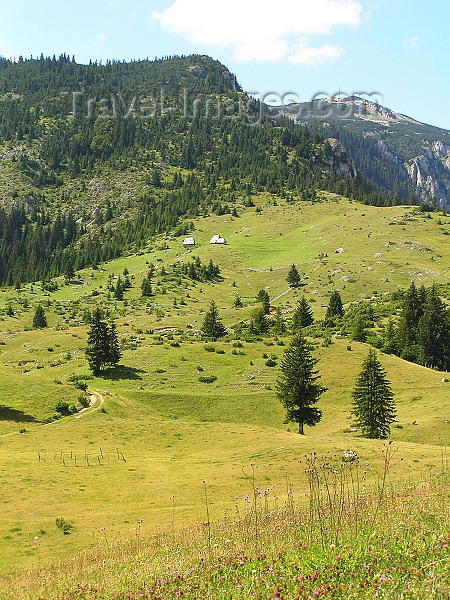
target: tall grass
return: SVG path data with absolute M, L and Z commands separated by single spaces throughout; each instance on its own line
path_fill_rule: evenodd
M 251 488 L 219 522 L 211 524 L 207 483 L 203 488 L 206 520 L 189 529 L 175 530 L 175 504 L 172 516 L 172 530 L 165 533 L 157 532 L 150 538 L 142 540 L 139 521 L 131 539 L 98 539 L 89 550 L 72 559 L 48 566 L 43 566 L 1 581 L 1 599 L 133 599 L 142 598 L 156 600 L 181 597 L 190 599 L 263 598 L 293 599 L 298 598 L 401 598 L 439 599 L 449 598 L 448 559 L 448 505 L 449 493 L 448 474 L 445 461 L 430 481 L 393 487 L 389 480 L 389 470 L 394 457 L 393 444 L 386 443 L 378 485 L 369 489 L 365 487 L 363 471 L 356 456 L 346 461 L 337 456 L 318 456 L 314 451 L 301 460 L 310 487 L 305 497 L 296 499 L 288 480 L 284 496 L 278 497 L 274 488 L 259 488 L 254 465 L 248 478 Z

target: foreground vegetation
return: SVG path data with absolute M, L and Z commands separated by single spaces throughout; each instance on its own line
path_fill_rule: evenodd
M 172 508 L 172 530 L 167 533 L 158 532 L 148 539 L 142 536 L 140 519 L 129 539 L 103 537 L 94 541 L 90 549 L 72 559 L 50 566 L 38 566 L 19 577 L 3 579 L 2 599 L 77 599 L 133 599 L 164 600 L 171 598 L 237 599 L 352 598 L 390 598 L 447 599 L 450 581 L 448 577 L 448 503 L 449 495 L 446 460 L 444 453 L 430 481 L 392 487 L 389 471 L 398 459 L 390 442 L 384 445 L 377 488 L 366 488 L 366 472 L 355 453 L 344 453 L 343 457 L 330 454 L 319 457 L 315 451 L 304 456 L 300 464 L 307 487 L 306 498 L 298 499 L 289 479 L 282 487 L 260 485 L 260 478 L 254 465 L 247 478 L 248 493 L 235 498 L 234 507 L 220 520 L 212 523 L 209 510 L 208 486 L 204 481 L 203 518 L 193 529 L 175 530 L 176 504 Z M 34 552 L 39 556 L 40 538 L 36 536 Z

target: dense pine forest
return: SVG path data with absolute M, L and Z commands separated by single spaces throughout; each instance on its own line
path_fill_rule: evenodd
M 234 77 L 222 64 L 204 56 L 174 57 L 151 61 L 78 64 L 68 55 L 50 58 L 42 56 L 38 59 L 0 60 L 0 154 L 6 175 L 0 186 L 0 284 L 13 285 L 35 280 L 44 280 L 119 256 L 125 249 L 138 249 L 153 235 L 179 227 L 182 220 L 213 212 L 238 214 L 239 207 L 251 205 L 252 195 L 264 191 L 293 201 L 316 198 L 316 190 L 330 190 L 368 204 L 385 205 L 414 200 L 411 190 L 402 183 L 400 176 L 374 165 L 368 176 L 353 172 L 351 159 L 344 150 L 335 156 L 323 131 L 294 123 L 286 117 L 273 119 L 260 104 L 245 95 Z M 117 178 L 122 182 L 107 201 L 100 192 L 106 181 Z M 350 133 L 344 141 L 355 155 L 358 168 L 366 161 L 357 150 L 357 141 Z

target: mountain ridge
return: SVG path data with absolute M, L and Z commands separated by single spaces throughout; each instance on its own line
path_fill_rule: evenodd
M 412 183 L 414 191 L 423 203 L 435 203 L 442 208 L 448 207 L 450 200 L 450 131 L 424 123 L 372 101 L 356 96 L 334 97 L 315 100 L 308 103 L 292 103 L 285 106 L 274 107 L 297 122 L 315 126 L 320 130 L 332 126 L 336 129 L 334 136 L 345 145 L 345 130 L 362 137 L 375 139 L 378 143 L 378 150 L 366 148 L 366 153 L 381 157 L 387 158 L 401 168 L 400 178 L 403 184 Z M 366 169 L 361 168 L 362 172 L 372 177 Z

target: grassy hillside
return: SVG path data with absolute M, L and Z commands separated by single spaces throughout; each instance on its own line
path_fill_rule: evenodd
M 234 506 L 234 498 L 249 492 L 250 465 L 255 464 L 258 486 L 276 485 L 282 499 L 289 480 L 300 499 L 308 486 L 297 460 L 311 450 L 339 455 L 349 447 L 357 452 L 365 466 L 368 486 L 378 480 L 381 441 L 364 439 L 350 430 L 351 390 L 369 347 L 337 336 L 324 346 L 322 338 L 313 339 L 324 384 L 329 388 L 320 401 L 324 419 L 300 438 L 292 425 L 283 424 L 284 413 L 274 391 L 279 362 L 289 337 L 269 338 L 237 344 L 232 338 L 211 344 L 202 343 L 198 331 L 210 300 L 215 299 L 227 328 L 250 317 L 258 289 L 266 288 L 275 307 L 280 306 L 287 317 L 303 293 L 310 300 L 316 318 L 323 318 L 331 290 L 340 289 L 345 305 L 369 297 L 375 307 L 412 280 L 420 284 L 448 284 L 450 259 L 447 239 L 450 218 L 437 214 L 427 215 L 412 207 L 368 208 L 325 193 L 321 203 L 289 203 L 265 194 L 258 197 L 256 207 L 247 209 L 239 218 L 215 215 L 195 220 L 196 249 L 189 253 L 181 247 L 182 238 L 160 237 L 150 243 L 146 251 L 103 264 L 99 269 L 81 271 L 70 285 L 57 277 L 57 291 L 43 291 L 39 283 L 1 290 L 0 379 L 0 487 L 4 506 L 0 519 L 0 563 L 6 573 L 70 554 L 100 540 L 133 537 L 138 519 L 142 536 L 158 530 L 167 531 L 204 518 L 203 480 L 207 482 L 211 514 L 215 519 Z M 427 478 L 440 468 L 442 448 L 448 437 L 449 387 L 446 374 L 408 363 L 394 356 L 380 356 L 396 396 L 398 420 L 391 433 L 398 449 L 390 475 L 395 480 Z M 120 367 L 99 378 L 85 379 L 94 404 L 83 412 L 47 423 L 60 399 L 77 405 L 79 393 L 71 376 L 90 376 L 83 353 L 87 331 L 82 315 L 96 305 L 108 307 L 117 324 L 124 351 Z M 188 261 L 194 256 L 219 263 L 224 281 L 215 284 L 195 282 L 172 274 L 173 262 Z M 126 267 L 133 286 L 120 302 L 107 289 L 110 275 L 121 276 Z M 156 265 L 152 297 L 140 298 L 140 284 L 150 261 Z M 44 330 L 30 330 L 34 307 L 43 304 L 50 326 Z M 290 291 L 285 278 L 292 262 L 303 275 L 303 287 Z M 74 524 L 70 535 L 64 535 L 54 522 L 58 517 Z M 229 245 L 217 248 L 208 243 L 214 232 L 225 236 Z M 199 374 L 217 376 L 211 384 L 199 382 Z M 232 307 L 236 292 L 243 300 L 244 308 Z M 277 360 L 277 367 L 266 366 L 268 356 Z M 15 316 L 5 314 L 11 305 Z

